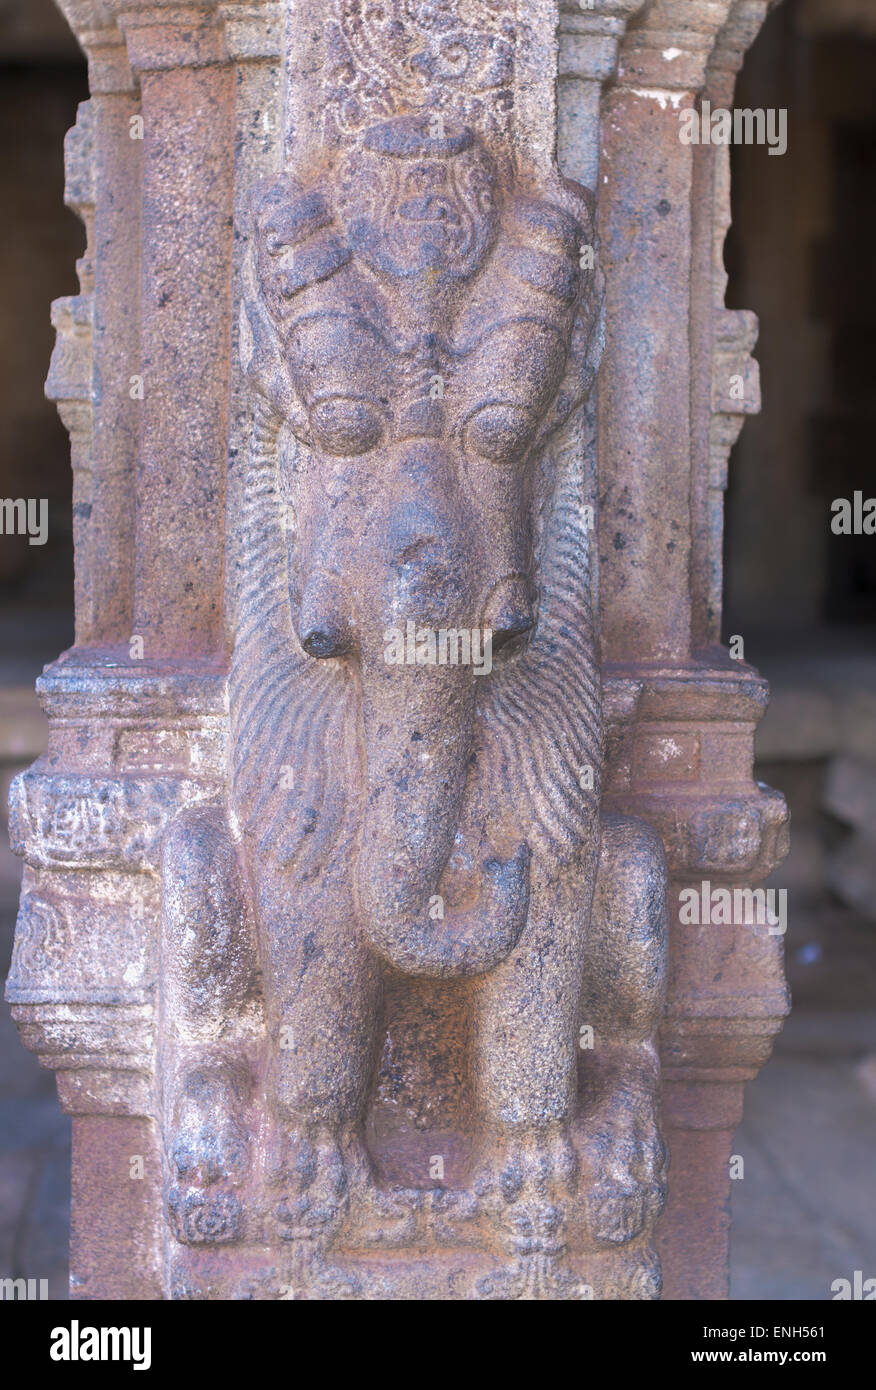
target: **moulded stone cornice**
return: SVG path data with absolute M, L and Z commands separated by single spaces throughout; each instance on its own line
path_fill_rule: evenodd
M 706 86 L 716 101 L 726 104 L 731 102 L 736 77 L 741 67 L 746 53 L 761 27 L 770 7 L 767 0 L 735 0 L 726 22 L 718 36 L 707 69 Z
M 179 67 L 201 66 L 225 60 L 227 56 L 224 45 L 222 27 L 216 3 L 158 4 L 136 3 L 124 0 L 118 10 L 118 25 L 126 39 L 131 68 L 136 72 L 167 70 Z
M 558 30 L 558 98 L 559 118 L 558 145 L 561 164 L 565 172 L 588 186 L 595 186 L 598 174 L 600 103 L 603 85 L 615 75 L 620 44 L 630 17 L 643 7 L 644 0 L 561 0 Z
M 603 81 L 615 73 L 618 49 L 631 17 L 643 8 L 645 0 L 591 0 L 590 4 L 577 0 L 561 0 L 559 31 L 559 78 L 571 76 Z
M 231 59 L 254 59 L 280 56 L 282 52 L 284 5 L 276 0 L 225 0 L 219 6 L 219 14 L 224 26 L 225 47 Z
M 131 90 L 134 84 L 131 68 L 136 72 L 167 69 L 176 66 L 199 66 L 207 63 L 281 56 L 284 6 L 276 0 L 176 0 L 172 3 L 157 3 L 153 0 L 59 0 L 60 7 L 89 59 L 92 92 Z
M 708 65 L 718 35 L 725 25 L 733 7 L 733 0 L 649 0 L 648 7 L 631 20 L 622 44 L 618 64 L 618 83 L 625 86 L 657 91 L 681 92 L 702 90 Z
M 128 61 L 124 41 L 116 25 L 117 3 L 113 0 L 55 0 L 87 57 L 89 68 L 89 84 L 92 94 L 109 92 L 130 91 L 134 84 Z
M 84 33 L 113 29 L 120 6 L 120 0 L 56 0 L 58 7 L 64 15 L 73 32 L 81 42 Z

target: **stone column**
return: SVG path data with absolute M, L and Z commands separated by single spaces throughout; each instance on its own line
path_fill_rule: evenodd
M 92 91 L 68 143 L 68 198 L 89 229 L 79 296 L 59 305 L 50 387 L 71 433 L 77 527 L 77 642 L 38 682 L 51 727 L 50 751 L 14 783 L 10 826 L 26 870 L 8 995 L 25 1044 L 57 1071 L 61 1102 L 75 1116 L 71 1290 L 77 1298 L 648 1298 L 724 1296 L 729 1142 L 745 1082 L 764 1061 L 786 1006 L 778 940 L 765 924 L 686 925 L 679 895 L 691 885 L 755 886 L 783 852 L 783 801 L 751 780 L 753 731 L 767 698 L 762 680 L 719 648 L 721 487 L 734 429 L 756 402 L 752 317 L 724 310 L 720 247 L 727 224 L 727 167 L 719 152 L 681 145 L 677 111 L 703 94 L 722 101 L 766 6 L 749 0 L 450 1 L 446 5 L 258 0 L 171 4 L 132 0 L 64 0 L 61 6 L 89 57 Z
M 788 1006 L 782 967 L 782 937 L 765 925 L 748 925 L 737 909 L 723 922 L 692 925 L 678 912 L 684 891 L 751 889 L 763 881 L 787 850 L 786 811 L 782 797 L 752 780 L 753 734 L 766 706 L 767 687 L 752 669 L 720 647 L 722 517 L 728 455 L 746 414 L 760 409 L 753 314 L 724 308 L 723 242 L 729 225 L 729 147 L 680 140 L 680 113 L 707 98 L 713 108 L 731 108 L 735 74 L 769 7 L 757 0 L 686 4 L 652 0 L 632 20 L 621 48 L 616 77 L 603 99 L 599 199 L 602 257 L 608 287 L 606 353 L 599 384 L 600 547 L 603 656 L 611 743 L 609 805 L 646 817 L 662 834 L 670 868 L 671 960 L 667 1010 L 661 1032 L 667 1136 L 672 1154 L 668 1203 L 659 1232 L 666 1298 L 726 1298 L 730 1140 L 741 1117 L 743 1085 L 764 1064 Z

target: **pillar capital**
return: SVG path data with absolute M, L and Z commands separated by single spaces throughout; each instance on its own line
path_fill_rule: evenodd
M 707 66 L 716 42 L 734 6 L 734 0 L 648 0 L 629 25 L 619 54 L 617 82 L 621 86 L 648 91 L 680 94 L 700 91 L 704 85 Z

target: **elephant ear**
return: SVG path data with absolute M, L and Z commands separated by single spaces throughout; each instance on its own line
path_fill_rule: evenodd
M 347 788 L 358 784 L 356 708 L 349 674 L 338 661 L 314 661 L 301 649 L 291 616 L 288 530 L 296 521 L 283 499 L 278 466 L 278 438 L 283 428 L 293 449 L 307 449 L 310 429 L 281 342 L 279 305 L 298 312 L 283 290 L 298 292 L 319 276 L 304 256 L 283 272 L 283 246 L 297 247 L 326 225 L 327 213 L 317 195 L 309 194 L 284 175 L 256 191 L 249 247 L 243 271 L 244 291 L 240 325 L 240 355 L 252 391 L 253 409 L 250 448 L 241 476 L 230 478 L 231 547 L 236 607 L 233 658 L 229 683 L 230 749 L 233 816 L 253 863 L 268 858 L 304 880 L 312 878 L 348 853 L 354 830 Z M 270 261 L 277 254 L 275 278 L 295 272 L 301 282 L 265 285 L 258 271 L 259 256 L 264 263 L 267 237 L 272 238 Z
M 267 859 L 306 881 L 350 853 L 355 827 L 347 789 L 358 782 L 355 702 L 349 675 L 340 662 L 312 660 L 301 648 L 292 623 L 285 528 L 295 523 L 282 504 L 278 480 L 277 440 L 282 418 L 266 399 L 256 393 L 251 446 L 236 517 L 236 633 L 229 687 L 233 816 L 253 863 Z
M 483 752 L 483 764 L 499 787 L 508 814 L 516 819 L 535 856 L 559 865 L 570 860 L 591 835 L 598 815 L 603 754 L 601 696 L 591 589 L 591 538 L 577 457 L 577 428 L 562 431 L 572 439 L 559 441 L 556 449 L 557 485 L 543 539 L 536 628 L 530 642 L 520 655 L 497 667 L 485 683 L 479 739 Z
M 516 819 L 534 854 L 553 864 L 565 864 L 597 831 L 603 758 L 603 733 L 599 655 L 595 615 L 595 407 L 585 399 L 596 377 L 603 344 L 604 293 L 598 273 L 588 286 L 574 328 L 566 370 L 553 413 L 545 421 L 536 508 L 537 617 L 532 639 L 518 656 L 498 665 L 483 687 L 478 741 L 491 779 L 497 782 L 507 815 Z

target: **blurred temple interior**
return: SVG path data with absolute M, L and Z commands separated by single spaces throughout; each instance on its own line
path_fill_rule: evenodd
M 833 533 L 831 502 L 876 495 L 872 428 L 876 421 L 876 264 L 871 245 L 876 216 L 876 3 L 872 0 L 784 0 L 769 18 L 746 58 L 735 96 L 736 107 L 788 109 L 787 153 L 777 158 L 759 144 L 733 147 L 733 224 L 726 247 L 728 306 L 757 313 L 763 411 L 747 421 L 731 457 L 726 516 L 724 641 L 742 637 L 745 657 L 772 682 L 772 703 L 758 735 L 759 778 L 786 793 L 792 813 L 791 854 L 769 885 L 788 890 L 787 966 L 795 1007 L 770 1063 L 746 1092 L 746 1114 L 734 1148 L 744 1160 L 744 1177 L 733 1184 L 732 1298 L 826 1299 L 833 1278 L 876 1274 L 876 559 L 876 535 Z M 0 535 L 0 756 L 4 809 L 10 777 L 44 751 L 46 726 L 33 690 L 34 679 L 73 639 L 73 550 L 68 436 L 42 389 L 53 345 L 50 301 L 78 292 L 74 261 L 84 248 L 84 229 L 63 203 L 63 140 L 88 89 L 84 59 L 51 0 L 0 0 L 0 105 L 3 123 L 0 358 L 0 496 L 48 499 L 47 544 L 30 545 L 26 536 Z M 49 1277 L 51 1298 L 66 1297 L 70 1125 L 57 1104 L 53 1080 L 21 1046 L 5 1004 L 0 1007 L 0 1275 Z M 0 975 L 8 968 L 20 877 L 3 830 L 0 852 Z
M 876 535 L 833 533 L 833 501 L 876 496 L 871 428 L 876 420 L 876 267 L 869 245 L 876 190 L 876 7 L 867 0 L 787 0 L 771 14 L 745 60 L 734 99 L 738 108 L 783 107 L 788 110 L 788 150 L 780 159 L 755 145 L 733 148 L 733 225 L 726 245 L 729 307 L 754 309 L 761 323 L 757 345 L 764 410 L 747 421 L 730 461 L 726 516 L 724 641 L 741 634 L 746 656 L 771 682 L 771 703 L 757 736 L 758 777 L 785 792 L 791 811 L 791 852 L 770 883 L 788 890 L 787 970 L 794 1007 L 770 1063 L 746 1092 L 746 1114 L 735 1148 L 746 1158 L 745 1179 L 733 1185 L 732 1298 L 821 1298 L 846 1269 L 876 1267 L 876 1006 Z

